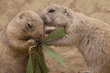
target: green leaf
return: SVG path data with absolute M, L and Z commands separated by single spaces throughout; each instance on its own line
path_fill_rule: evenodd
M 54 59 L 57 59 L 60 63 L 62 66 L 66 68 L 66 65 L 62 58 L 58 55 L 60 54 L 56 54 L 58 53 L 51 48 L 45 44 L 41 44 L 41 46 L 46 53 L 51 57 Z
M 36 53 L 38 57 L 37 56 L 38 62 L 41 68 L 41 72 L 43 73 L 48 73 L 48 69 L 46 65 L 45 66 L 45 61 L 43 60 L 43 56 L 42 58 L 36 51 Z M 42 71 L 43 71 L 44 72 L 42 72 Z
M 41 73 L 39 65 L 36 59 L 36 55 L 37 57 L 35 50 L 34 51 L 34 52 L 32 56 L 32 63 L 34 71 L 34 73 Z
M 34 73 L 33 70 L 32 62 L 31 55 L 30 53 L 29 58 L 28 64 L 26 69 L 26 73 Z
M 50 39 L 54 39 L 59 38 L 65 35 L 66 33 L 64 27 L 60 27 L 60 28 L 54 31 L 46 37 L 40 41 L 46 41 Z
M 39 66 L 38 62 L 37 60 L 35 65 L 36 65 L 35 73 L 41 73 L 41 70 Z
M 35 51 L 32 55 L 32 61 L 33 71 L 35 71 L 35 66 L 36 68 L 35 61 L 36 63 L 35 59 L 36 61 L 35 56 Z
M 48 73 L 48 69 L 45 63 L 45 59 L 44 59 L 42 51 L 40 45 L 38 45 L 38 48 L 36 52 L 37 57 L 36 58 L 41 70 L 41 73 Z

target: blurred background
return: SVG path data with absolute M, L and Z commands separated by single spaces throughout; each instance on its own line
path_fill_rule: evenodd
M 86 15 L 92 17 L 97 18 L 109 24 L 110 24 L 110 0 L 0 0 L 0 28 L 1 30 L 3 26 L 4 27 L 7 23 L 8 24 L 11 19 L 19 12 L 23 10 L 30 9 L 34 10 L 38 12 L 43 8 L 49 5 L 56 4 L 58 4 L 63 5 L 68 7 L 76 12 L 84 13 Z M 64 60 L 67 66 L 67 68 L 66 69 L 61 66 L 57 60 L 55 60 L 51 59 L 48 55 L 44 54 L 45 55 L 46 63 L 49 69 L 49 73 L 78 73 L 78 71 L 83 71 L 87 70 L 87 68 L 84 60 L 82 56 L 76 47 L 60 47 L 50 46 L 56 51 L 57 51 Z

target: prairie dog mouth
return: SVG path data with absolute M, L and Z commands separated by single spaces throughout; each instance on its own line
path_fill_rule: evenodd
M 58 29 L 58 27 L 50 26 L 45 26 L 45 33 L 48 35 L 57 29 Z

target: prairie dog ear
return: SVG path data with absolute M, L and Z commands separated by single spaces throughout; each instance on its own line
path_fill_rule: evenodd
M 64 13 L 67 13 L 67 11 L 68 10 L 64 9 Z
M 19 18 L 23 19 L 25 16 L 25 15 L 26 14 L 22 13 Z
M 63 13 L 68 14 L 66 15 L 70 16 L 68 10 L 67 9 L 63 9 Z
M 64 10 L 63 8 L 63 12 L 66 16 L 70 16 L 68 17 L 73 18 L 72 15 L 71 11 L 69 9 L 65 8 Z
M 65 8 L 63 9 L 62 10 L 63 13 L 68 13 L 67 9 Z

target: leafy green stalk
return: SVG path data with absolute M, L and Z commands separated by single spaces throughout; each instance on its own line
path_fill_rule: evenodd
M 66 68 L 66 65 L 62 58 L 58 55 L 60 54 L 56 54 L 58 53 L 51 48 L 45 44 L 41 44 L 39 45 L 38 43 L 37 47 L 38 46 L 36 49 L 35 46 L 36 48 L 36 45 L 35 45 L 31 47 L 34 47 L 35 49 L 33 54 L 32 53 L 32 57 L 31 59 L 31 54 L 29 55 L 29 59 L 28 64 L 26 69 L 26 73 L 48 73 L 48 69 L 46 65 L 45 66 L 45 62 L 43 54 L 41 48 L 42 47 L 45 52 L 51 57 L 54 59 L 57 59 L 60 63 L 62 66 Z M 45 38 L 40 41 L 41 42 L 46 41 L 50 39 L 56 39 L 61 37 L 65 35 L 66 33 L 64 27 L 60 27 L 60 28 L 54 31 Z

